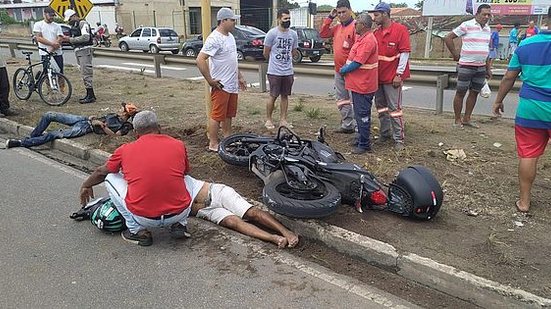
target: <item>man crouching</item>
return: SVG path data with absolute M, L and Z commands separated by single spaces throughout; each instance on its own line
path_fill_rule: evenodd
M 176 238 L 186 238 L 191 236 L 187 231 L 187 218 L 191 209 L 190 205 L 192 200 L 183 180 L 184 176 L 189 170 L 189 165 L 186 148 L 183 142 L 167 135 L 161 134 L 156 115 L 151 111 L 142 111 L 135 115 L 133 121 L 134 130 L 139 138 L 135 141 L 125 144 L 116 149 L 105 164 L 97 168 L 83 183 L 80 190 L 81 205 L 85 205 L 94 195 L 92 187 L 105 181 L 108 192 L 117 209 L 125 219 L 128 229 L 122 232 L 123 239 L 142 246 L 148 246 L 152 244 L 152 233 L 146 228 L 152 228 L 169 226 L 171 235 Z

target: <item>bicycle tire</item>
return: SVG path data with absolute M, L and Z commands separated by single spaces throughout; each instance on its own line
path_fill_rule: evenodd
M 72 94 L 72 86 L 70 82 L 63 74 L 59 73 L 52 73 L 52 79 L 58 80 L 58 85 L 62 85 L 60 81 L 64 82 L 65 86 L 58 86 L 58 88 L 64 88 L 63 92 L 59 90 L 52 90 L 49 84 L 49 80 L 46 74 L 42 77 L 38 84 L 38 91 L 41 98 L 45 103 L 51 106 L 60 106 L 66 103 L 70 98 Z M 49 90 L 45 93 L 45 89 Z M 50 99 L 55 98 L 52 100 Z
M 34 78 L 31 73 L 30 73 L 24 68 L 20 68 L 15 71 L 13 78 L 13 89 L 14 93 L 18 99 L 23 100 L 28 100 L 32 94 L 34 87 L 31 85 L 34 85 Z

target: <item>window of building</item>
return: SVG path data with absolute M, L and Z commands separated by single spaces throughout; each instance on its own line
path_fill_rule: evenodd
M 202 24 L 201 17 L 201 8 L 199 7 L 190 7 L 189 10 L 190 30 L 190 34 L 199 34 L 202 32 L 201 27 L 201 22 Z

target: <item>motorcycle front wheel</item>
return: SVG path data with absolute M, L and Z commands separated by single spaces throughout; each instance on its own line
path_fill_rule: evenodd
M 244 142 L 243 139 L 246 138 L 255 138 L 260 136 L 253 134 L 234 134 L 224 139 L 220 142 L 219 147 L 218 153 L 222 160 L 227 163 L 232 165 L 241 166 L 248 166 L 249 162 L 249 158 L 250 154 L 260 147 L 261 143 L 253 142 Z
M 271 210 L 275 212 L 289 217 L 300 218 L 319 218 L 328 216 L 334 213 L 341 202 L 341 196 L 337 189 L 331 184 L 314 179 L 311 180 L 316 182 L 316 188 L 312 190 L 297 191 L 288 185 L 283 174 L 281 174 L 270 180 L 265 186 L 263 192 L 263 200 L 265 205 Z

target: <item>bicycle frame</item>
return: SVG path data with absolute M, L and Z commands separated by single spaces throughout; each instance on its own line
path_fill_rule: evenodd
M 37 91 L 37 85 L 40 80 L 43 76 L 47 76 L 49 83 L 53 89 L 58 90 L 58 84 L 56 80 L 52 78 L 52 72 L 51 63 L 52 59 L 55 54 L 49 52 L 45 49 L 39 48 L 40 49 L 47 52 L 46 58 L 37 63 L 33 64 L 32 65 L 31 54 L 25 54 L 28 62 L 28 66 L 25 70 L 31 74 L 32 78 L 32 82 L 29 86 L 31 89 L 31 91 Z M 34 74 L 33 68 L 40 65 L 42 65 L 44 69 L 40 71 L 40 74 L 36 76 Z

